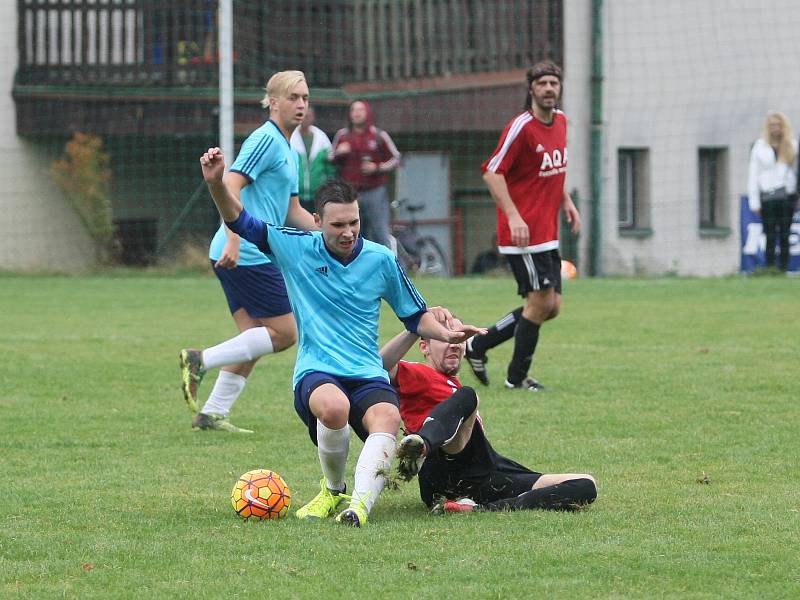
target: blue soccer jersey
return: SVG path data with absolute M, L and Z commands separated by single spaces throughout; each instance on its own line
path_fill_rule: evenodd
M 399 318 L 412 321 L 426 310 L 425 302 L 398 263 L 396 257 L 384 246 L 359 238 L 353 254 L 346 262 L 331 253 L 324 244 L 321 232 L 308 232 L 291 228 L 268 225 L 268 251 L 283 273 L 298 326 L 299 344 L 293 379 L 294 386 L 308 373 L 318 371 L 345 378 L 381 378 L 389 380 L 379 355 L 378 334 L 381 299 L 385 299 Z
M 265 222 L 280 225 L 285 223 L 291 195 L 298 195 L 298 172 L 296 158 L 294 152 L 276 124 L 272 120 L 268 120 L 245 140 L 235 161 L 230 170 L 245 176 L 250 183 L 241 190 L 241 201 L 248 213 Z M 267 263 L 271 261 L 253 244 L 243 239 L 240 245 L 239 265 L 247 266 Z M 219 259 L 227 240 L 223 225 L 219 227 L 212 240 L 208 257 L 215 261 Z

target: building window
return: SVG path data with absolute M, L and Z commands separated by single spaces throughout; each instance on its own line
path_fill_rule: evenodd
M 707 147 L 699 148 L 698 155 L 699 210 L 699 229 L 715 229 L 727 227 L 727 221 L 725 212 L 727 193 L 727 173 L 728 165 L 727 148 Z
M 650 226 L 649 158 L 649 149 L 634 148 L 618 149 L 618 226 L 620 230 L 649 230 Z

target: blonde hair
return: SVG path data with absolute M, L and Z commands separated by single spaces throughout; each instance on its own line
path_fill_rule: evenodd
M 778 111 L 769 111 L 764 122 L 762 137 L 769 145 L 771 142 L 769 128 L 769 121 L 773 119 L 777 120 L 781 126 L 781 135 L 777 152 L 778 160 L 788 165 L 792 165 L 795 158 L 795 152 L 793 144 L 794 135 L 790 121 L 784 114 Z
M 307 82 L 303 72 L 298 70 L 276 72 L 268 81 L 265 88 L 265 94 L 261 101 L 262 108 L 269 108 L 269 98 L 278 98 L 288 96 L 291 89 L 300 82 Z

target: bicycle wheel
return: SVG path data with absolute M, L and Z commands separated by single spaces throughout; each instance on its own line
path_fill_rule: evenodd
M 413 257 L 408 253 L 403 245 L 397 237 L 391 234 L 390 239 L 391 244 L 390 248 L 398 258 L 398 260 L 406 273 L 412 274 L 416 272 L 416 265 Z
M 417 243 L 417 254 L 419 258 L 419 265 L 418 272 L 441 277 L 450 277 L 450 269 L 445 255 L 437 241 L 435 239 L 426 236 L 419 239 Z

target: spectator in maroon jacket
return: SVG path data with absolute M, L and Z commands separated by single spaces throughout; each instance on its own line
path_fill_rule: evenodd
M 390 136 L 373 124 L 373 116 L 369 104 L 361 99 L 351 103 L 349 110 L 349 126 L 338 131 L 333 140 L 329 158 L 337 167 L 341 178 L 355 187 L 359 192 L 359 200 L 362 236 L 365 238 L 390 247 L 390 209 L 387 188 L 388 174 L 397 168 L 400 162 L 400 154 Z

